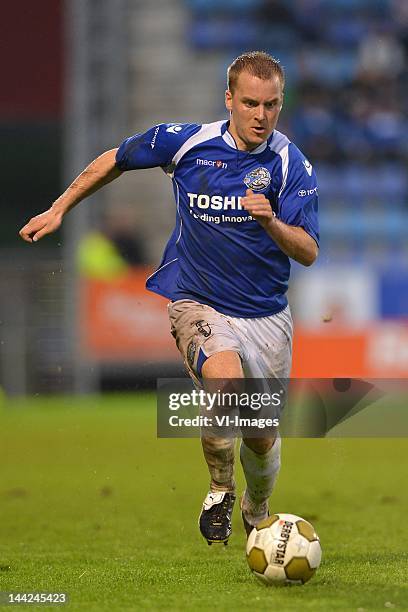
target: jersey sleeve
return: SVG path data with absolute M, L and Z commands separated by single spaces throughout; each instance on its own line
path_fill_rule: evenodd
M 318 187 L 315 173 L 311 164 L 295 146 L 291 143 L 288 148 L 288 156 L 286 170 L 285 168 L 285 159 L 282 165 L 282 183 L 278 197 L 278 218 L 285 223 L 289 225 L 301 227 L 319 244 L 318 201 Z
M 116 166 L 123 171 L 157 167 L 161 167 L 165 168 L 170 165 L 174 156 L 184 143 L 202 127 L 196 124 L 159 124 L 142 133 L 133 135 L 122 142 L 116 154 Z

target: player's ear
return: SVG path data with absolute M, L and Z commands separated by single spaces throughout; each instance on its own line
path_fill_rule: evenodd
M 228 111 L 232 112 L 232 95 L 230 90 L 228 88 L 225 93 L 225 105 Z

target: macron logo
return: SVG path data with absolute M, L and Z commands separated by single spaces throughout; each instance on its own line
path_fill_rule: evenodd
M 313 168 L 311 164 L 308 160 L 305 159 L 303 162 L 304 168 L 305 166 L 306 171 L 310 177 L 312 174 L 312 170 Z
M 223 162 L 220 160 L 215 161 L 213 160 L 207 160 L 198 158 L 197 157 L 196 162 L 197 165 L 208 166 L 225 169 L 227 168 L 227 163 Z

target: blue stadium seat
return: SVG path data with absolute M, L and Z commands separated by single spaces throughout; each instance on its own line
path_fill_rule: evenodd
M 220 62 L 220 80 L 225 80 L 225 70 L 232 57 L 250 48 L 265 49 L 280 60 L 288 75 L 287 101 L 280 125 L 304 152 L 310 155 L 318 174 L 321 209 L 322 240 L 325 245 L 335 244 L 342 257 L 357 261 L 372 257 L 375 263 L 394 257 L 398 259 L 407 258 L 408 210 L 408 176 L 404 160 L 408 154 L 408 124 L 403 117 L 406 101 L 402 99 L 407 94 L 394 83 L 394 89 L 401 97 L 393 111 L 378 112 L 370 97 L 370 80 L 354 86 L 362 76 L 357 73 L 357 49 L 371 27 L 385 24 L 398 40 L 400 26 L 394 22 L 390 7 L 393 0 L 279 0 L 287 11 L 282 14 L 282 22 L 274 23 L 272 6 L 266 7 L 267 0 L 185 0 L 194 15 L 189 40 L 196 49 L 225 52 Z M 348 96 L 362 100 L 359 108 L 348 106 Z M 302 85 L 298 101 L 293 93 L 299 81 Z M 262 6 L 268 8 L 262 20 Z M 363 113 L 365 97 L 367 110 Z
M 351 20 L 349 16 L 335 20 L 328 20 L 325 28 L 322 29 L 322 38 L 326 41 L 338 47 L 358 46 L 364 36 L 365 36 L 369 29 L 369 25 L 366 20 L 359 18 Z
M 335 49 L 328 46 L 320 47 L 316 47 L 305 49 L 298 60 L 302 62 L 302 66 L 306 77 L 315 78 L 318 74 L 320 80 L 324 82 L 329 86 L 339 86 L 343 83 L 351 81 L 355 73 L 356 61 L 356 54 L 352 50 L 344 51 L 340 53 Z
M 189 31 L 190 44 L 197 49 L 204 50 L 210 50 L 235 49 L 239 48 L 246 49 L 254 47 L 259 39 L 259 25 L 255 22 L 249 24 L 243 19 L 236 18 L 233 20 L 220 19 L 216 20 L 206 20 L 202 19 L 193 23 Z
M 406 266 L 398 268 L 394 265 L 390 268 L 383 270 L 380 276 L 380 306 L 382 318 L 408 317 L 408 272 Z
M 201 15 L 208 15 L 213 16 L 218 13 L 234 15 L 238 13 L 249 13 L 257 9 L 262 4 L 262 0 L 185 0 L 187 5 L 192 11 L 194 13 Z

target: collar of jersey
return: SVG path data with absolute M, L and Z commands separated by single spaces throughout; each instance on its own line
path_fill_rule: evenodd
M 258 147 L 253 150 L 249 151 L 242 151 L 237 148 L 235 141 L 233 137 L 228 130 L 229 125 L 230 121 L 226 121 L 221 128 L 221 132 L 223 140 L 232 148 L 236 150 L 240 153 L 254 155 L 262 153 L 267 147 L 271 140 L 273 136 L 273 132 L 265 142 L 261 143 Z

